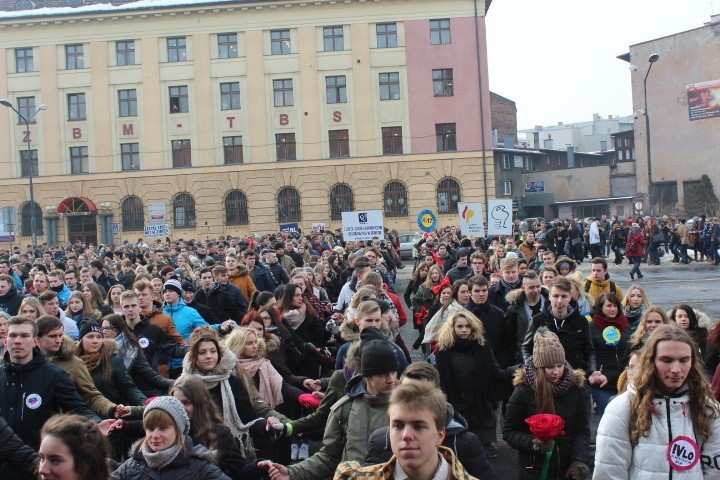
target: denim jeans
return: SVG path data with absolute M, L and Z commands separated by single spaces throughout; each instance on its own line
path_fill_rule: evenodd
M 613 396 L 618 394 L 613 390 L 606 390 L 591 386 L 590 391 L 593 399 L 597 406 L 598 415 L 603 416 L 605 409 Z
M 641 277 L 642 273 L 640 272 L 640 268 L 642 257 L 640 256 L 630 256 L 629 258 L 633 265 L 632 269 L 630 271 L 630 275 L 632 276 L 636 275 Z

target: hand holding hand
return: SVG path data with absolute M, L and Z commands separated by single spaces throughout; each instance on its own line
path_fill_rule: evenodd
M 126 406 L 120 404 L 116 406 L 114 414 L 115 418 L 124 418 L 130 416 L 131 412 L 131 411 L 130 407 Z

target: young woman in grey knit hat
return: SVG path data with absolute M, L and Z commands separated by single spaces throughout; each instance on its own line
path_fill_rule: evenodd
M 589 436 L 590 395 L 586 386 L 585 373 L 581 370 L 573 370 L 565 358 L 565 351 L 557 335 L 542 326 L 534 335 L 533 354 L 516 374 L 514 382 L 515 388 L 508 402 L 503 428 L 503 437 L 510 446 L 518 450 L 518 478 L 522 480 L 539 479 L 547 451 L 552 453 L 547 480 L 570 478 L 577 480 L 590 480 L 590 471 L 588 465 L 590 461 Z M 562 417 L 565 423 L 564 433 L 549 441 L 540 441 L 530 431 L 526 419 L 537 414 L 552 414 Z

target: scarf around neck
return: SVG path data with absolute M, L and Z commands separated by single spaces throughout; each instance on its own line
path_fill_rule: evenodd
M 126 368 L 129 369 L 132 364 L 137 356 L 138 352 L 138 349 L 128 341 L 124 334 L 125 333 L 121 333 L 113 340 L 117 343 L 118 354 L 123 361 Z
M 641 305 L 638 309 L 634 309 L 628 305 L 625 308 L 625 316 L 629 319 L 638 319 L 642 317 L 645 311 L 645 305 Z
M 81 356 L 81 357 L 85 364 L 87 368 L 88 372 L 92 372 L 98 368 L 100 363 L 100 352 L 97 352 L 93 354 L 85 354 Z
M 563 376 L 556 383 L 552 384 L 552 388 L 553 392 L 556 396 L 565 394 L 576 381 L 575 376 L 575 372 L 570 364 L 566 361 L 565 363 Z M 535 390 L 535 380 L 538 368 L 534 365 L 532 356 L 525 362 L 524 367 L 527 381 L 533 390 Z
M 265 358 L 242 359 L 238 358 L 238 365 L 245 370 L 252 379 L 257 373 L 259 381 L 258 391 L 263 399 L 273 408 L 283 402 L 282 387 L 283 378 L 275 369 L 271 364 L 271 362 Z
M 194 375 L 201 380 L 210 391 L 219 385 L 221 394 L 223 419 L 232 432 L 233 437 L 237 439 L 246 458 L 255 459 L 255 452 L 249 430 L 252 425 L 264 419 L 258 417 L 247 424 L 242 422 L 237 411 L 234 395 L 231 388 L 229 380 L 230 375 L 234 373 L 237 362 L 237 356 L 225 346 L 221 346 L 220 361 L 213 370 L 207 373 L 201 373 L 191 361 L 189 352 L 183 360 L 182 375 Z
M 628 325 L 628 321 L 627 317 L 623 313 L 620 316 L 612 320 L 600 315 L 592 315 L 592 322 L 600 328 L 600 330 L 603 330 L 610 326 L 615 327 L 622 332 L 626 329 Z
M 142 455 L 149 467 L 157 470 L 165 467 L 171 463 L 180 453 L 182 446 L 177 444 L 164 450 L 156 452 L 152 451 L 148 446 L 144 445 L 141 450 Z

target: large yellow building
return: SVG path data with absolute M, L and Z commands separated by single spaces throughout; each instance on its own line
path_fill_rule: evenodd
M 108 242 L 143 237 L 143 227 L 151 222 L 150 205 L 165 204 L 172 237 L 197 238 L 275 231 L 283 224 L 339 226 L 342 210 L 384 209 L 386 228 L 415 229 L 417 214 L 427 207 L 437 212 L 442 223 L 456 223 L 457 201 L 483 201 L 494 194 L 483 0 L 448 0 L 178 1 L 172 7 L 132 4 L 0 12 L 0 97 L 28 118 L 37 112 L 28 129 L 11 108 L 0 108 L 0 166 L 0 207 L 17 207 L 16 231 L 20 241 L 29 243 L 33 217 L 38 240 L 53 243 L 78 240 Z M 30 203 L 28 183 L 32 165 L 35 205 Z

